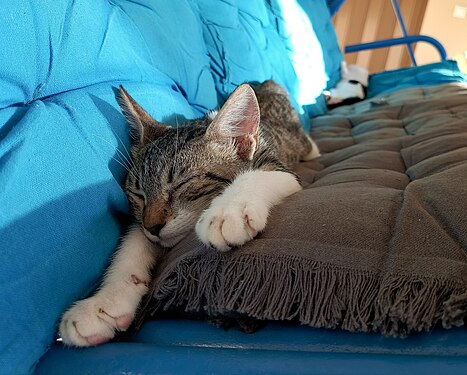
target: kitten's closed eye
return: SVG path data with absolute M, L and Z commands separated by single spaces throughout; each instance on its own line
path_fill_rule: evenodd
M 146 199 L 143 191 L 137 191 L 128 189 L 127 192 L 131 198 L 133 198 L 134 201 L 140 205 L 144 206 Z
M 221 193 L 226 186 L 232 182 L 230 179 L 223 177 L 211 172 L 207 172 L 202 176 L 200 176 L 204 181 L 196 186 L 190 187 L 186 192 L 186 199 L 193 202 L 203 197 Z
M 185 191 L 185 199 L 188 201 L 193 202 L 199 199 L 204 197 L 209 196 L 212 194 L 218 194 L 222 192 L 223 188 L 217 184 L 207 183 L 206 183 L 199 186 L 191 187 Z
M 205 175 L 206 178 L 223 183 L 224 184 L 230 184 L 233 182 L 230 179 L 223 177 L 211 172 L 207 172 Z

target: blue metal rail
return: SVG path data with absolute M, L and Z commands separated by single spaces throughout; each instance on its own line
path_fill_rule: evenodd
M 344 52 L 349 53 L 372 49 L 383 48 L 398 45 L 405 44 L 409 44 L 417 42 L 426 42 L 432 44 L 438 51 L 440 55 L 441 60 L 447 60 L 447 54 L 444 48 L 440 42 L 433 38 L 428 36 L 422 35 L 415 36 L 410 36 L 390 39 L 372 42 L 346 46 Z M 416 61 L 412 63 L 416 66 Z
M 425 42 L 430 44 L 436 48 L 440 56 L 441 60 L 447 60 L 447 54 L 442 44 L 434 38 L 423 35 L 418 35 L 412 36 L 408 35 L 407 31 L 400 9 L 399 5 L 397 0 L 391 0 L 398 22 L 402 30 L 403 37 L 383 40 L 378 41 L 347 46 L 345 48 L 345 53 L 349 53 L 372 49 L 385 48 L 397 45 L 406 45 L 411 59 L 412 65 L 417 66 L 416 60 L 414 54 L 412 47 L 412 44 L 418 42 Z
M 402 15 L 400 10 L 399 5 L 397 0 L 390 0 L 392 1 L 392 5 L 398 21 L 403 33 L 403 37 L 407 39 L 408 35 Z M 407 46 L 412 63 L 415 67 L 417 65 L 416 62 L 412 46 L 410 43 L 407 43 Z

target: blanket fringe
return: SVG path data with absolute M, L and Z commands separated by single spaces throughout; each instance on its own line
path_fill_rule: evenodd
M 445 302 L 443 315 L 442 320 L 443 327 L 447 328 L 451 328 L 453 326 L 462 326 L 467 318 L 467 291 L 459 295 L 453 295 Z
M 155 288 L 150 313 L 182 307 L 188 312 L 203 312 L 211 316 L 233 312 L 247 315 L 264 320 L 297 320 L 301 323 L 315 327 L 340 328 L 350 331 L 379 331 L 387 336 L 404 337 L 413 331 L 428 330 L 438 323 L 442 323 L 445 328 L 462 325 L 467 315 L 467 291 L 460 284 L 433 278 L 424 278 L 408 275 L 381 275 L 335 267 L 296 257 L 286 256 L 280 258 L 245 254 L 230 256 L 214 254 L 183 260 L 167 275 L 156 283 L 160 286 Z

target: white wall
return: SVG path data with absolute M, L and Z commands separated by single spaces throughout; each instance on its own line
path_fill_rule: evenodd
M 427 6 L 420 32 L 422 34 L 434 37 L 443 44 L 447 52 L 449 58 L 460 58 L 460 67 L 465 61 L 464 54 L 467 49 L 467 18 L 463 19 L 453 18 L 454 5 L 458 5 L 467 7 L 467 0 L 429 0 Z M 439 61 L 438 53 L 432 46 L 425 43 L 418 43 L 415 49 L 415 54 L 417 63 L 422 64 Z

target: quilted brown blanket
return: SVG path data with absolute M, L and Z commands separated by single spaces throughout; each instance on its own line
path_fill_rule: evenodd
M 267 229 L 257 239 L 240 248 L 225 255 L 203 247 L 193 235 L 168 253 L 164 261 L 156 271 L 156 279 L 149 311 L 180 308 L 186 311 L 203 311 L 208 314 L 231 312 L 246 314 L 260 319 L 293 320 L 316 327 L 341 328 L 352 331 L 379 331 L 386 335 L 403 336 L 412 331 L 427 330 L 439 323 L 446 327 L 463 324 L 467 314 L 467 87 L 459 83 L 439 86 L 410 89 L 364 101 L 349 107 L 342 107 L 312 121 L 312 135 L 324 155 L 320 159 L 299 165 L 297 170 L 307 185 L 304 190 L 290 197 L 272 213 Z

